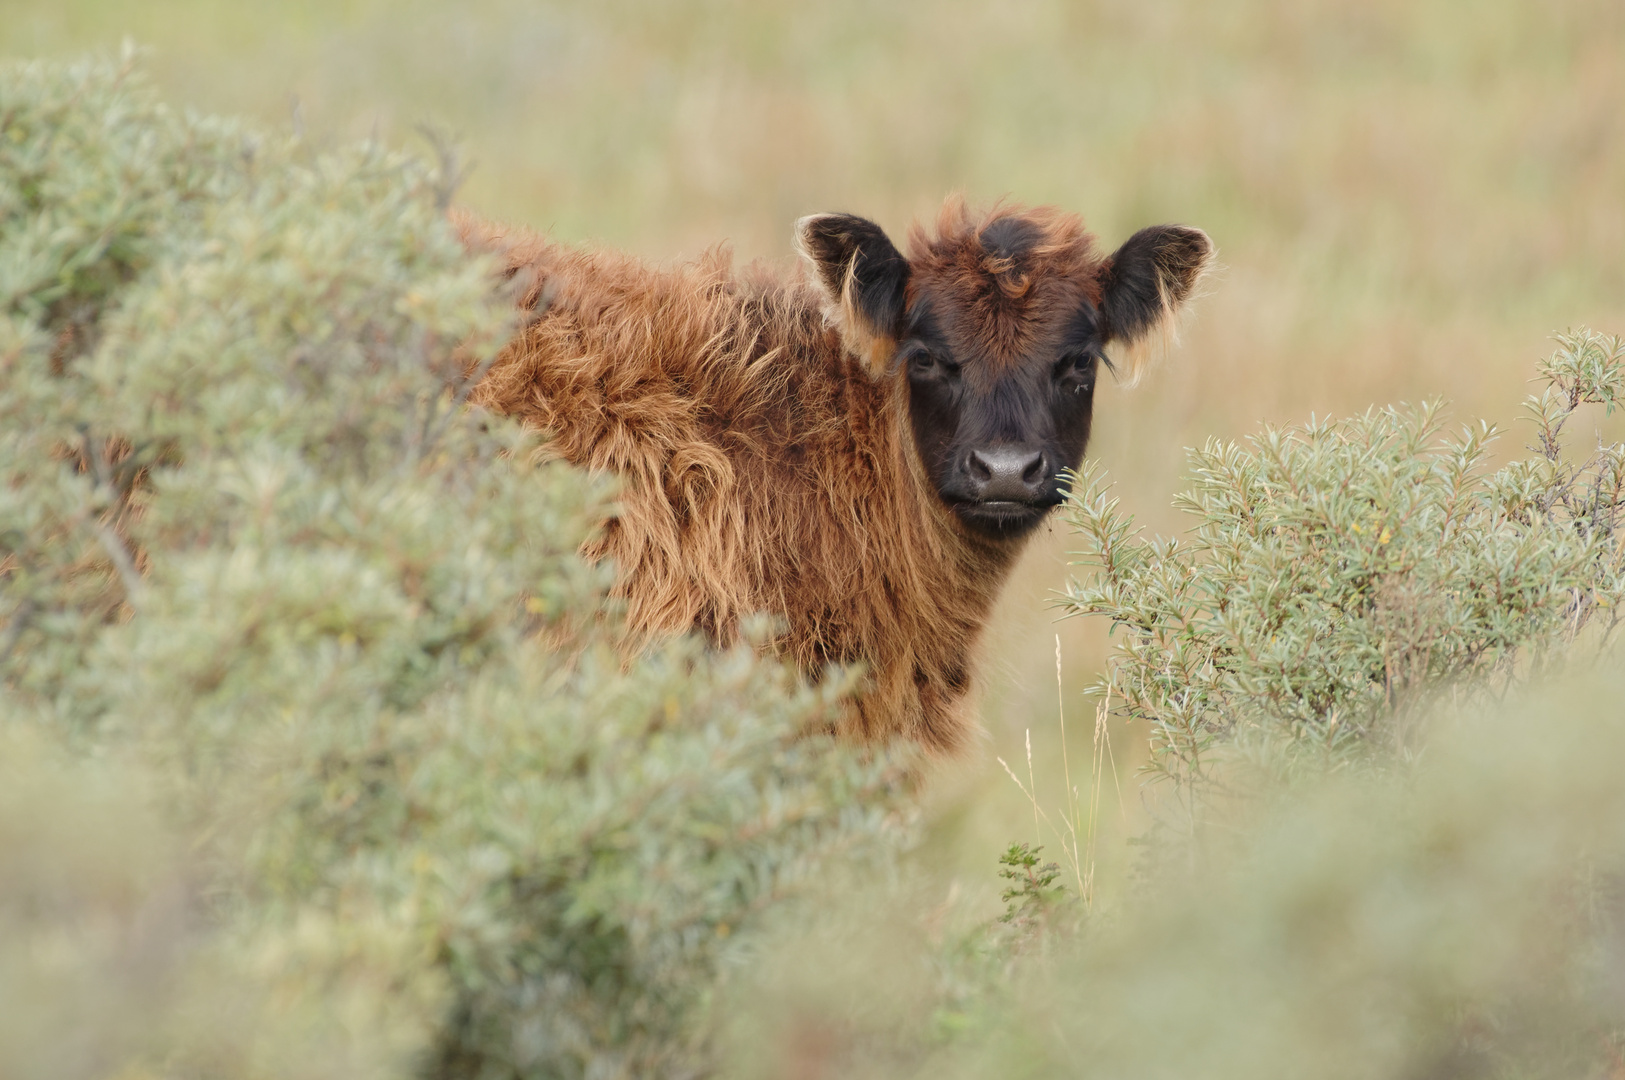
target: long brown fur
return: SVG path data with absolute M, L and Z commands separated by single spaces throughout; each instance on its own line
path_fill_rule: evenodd
M 590 470 L 612 472 L 623 479 L 620 511 L 585 551 L 590 559 L 613 558 L 634 645 L 698 627 L 721 644 L 735 640 L 742 616 L 763 611 L 784 621 L 777 647 L 810 675 L 833 663 L 864 665 L 870 680 L 841 723 L 844 733 L 867 740 L 903 736 L 941 753 L 962 750 L 975 727 L 965 701 L 975 673 L 979 634 L 1020 546 L 972 536 L 939 500 L 921 465 L 910 429 L 907 379 L 880 363 L 871 341 L 855 356 L 840 337 L 840 314 L 807 274 L 783 275 L 757 263 L 735 272 L 725 248 L 676 268 L 656 268 L 618 253 L 580 250 L 459 215 L 455 221 L 469 247 L 499 253 L 509 274 L 530 278 L 521 305 L 540 314 L 501 353 L 474 394 L 474 402 L 551 432 L 551 452 Z M 989 264 L 975 237 L 989 222 L 950 202 L 933 239 L 917 229 L 910 239 L 912 265 L 934 265 L 985 304 L 1032 302 L 1034 289 L 1090 289 L 1101 267 L 1077 218 L 1047 210 L 1027 214 L 1047 235 L 1023 268 Z

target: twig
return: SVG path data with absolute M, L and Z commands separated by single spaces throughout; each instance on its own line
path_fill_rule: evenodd
M 102 523 L 96 522 L 94 529 L 102 546 L 118 573 L 126 593 L 126 600 L 134 606 L 142 586 L 140 575 L 124 543 L 114 530 Z
M 1032 792 L 1036 793 L 1036 784 L 1034 778 L 1030 733 L 1030 728 L 1025 730 L 1025 741 L 1027 762 L 1029 774 L 1029 784 Z M 1039 822 L 1039 809 L 1035 797 L 1031 796 L 1035 818 L 1035 836 L 1040 835 Z
M 463 164 L 457 150 L 455 137 L 429 123 L 419 123 L 415 129 L 429 144 L 436 157 L 437 169 L 434 185 L 436 206 L 439 211 L 443 212 L 449 209 L 456 193 L 472 170 L 473 163 Z
M 30 597 L 25 599 L 13 614 L 7 629 L 4 643 L 0 647 L 0 667 L 6 663 L 38 608 L 36 601 Z
M 1063 770 L 1068 802 L 1066 824 L 1072 837 L 1073 853 L 1072 859 L 1080 897 L 1087 897 L 1079 855 L 1077 834 L 1078 802 L 1076 786 L 1071 782 L 1067 736 L 1064 712 L 1064 691 L 1062 677 L 1062 654 L 1060 638 L 1055 634 L 1055 653 L 1059 720 L 1063 758 Z M 1091 863 L 1091 883 L 1093 868 Z

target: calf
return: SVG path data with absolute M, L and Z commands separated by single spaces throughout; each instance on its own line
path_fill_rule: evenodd
M 529 282 L 520 302 L 533 318 L 495 360 L 473 400 L 551 432 L 550 453 L 623 479 L 620 509 L 585 549 L 590 559 L 612 558 L 634 643 L 698 628 L 721 644 L 735 639 L 742 616 L 763 611 L 778 619 L 777 648 L 810 675 L 832 664 L 860 665 L 868 676 L 840 726 L 851 736 L 873 740 L 903 735 L 941 753 L 961 749 L 976 728 L 966 698 L 975 681 L 979 633 L 1017 555 L 1040 521 L 1065 497 L 1064 470 L 1078 467 L 1089 438 L 1095 382 L 1102 364 L 1132 378 L 1146 343 L 1165 329 L 1211 259 L 1211 245 L 1203 232 L 1174 225 L 1143 229 L 1108 257 L 1099 255 L 1078 217 L 1054 210 L 1001 206 L 981 215 L 950 199 L 931 233 L 913 228 L 906 258 L 873 222 L 843 213 L 804 217 L 795 228 L 807 272 L 790 277 L 757 263 L 736 272 L 723 248 L 689 264 L 662 270 L 619 254 L 570 248 L 460 216 L 456 222 L 469 247 L 498 252 L 509 274 Z

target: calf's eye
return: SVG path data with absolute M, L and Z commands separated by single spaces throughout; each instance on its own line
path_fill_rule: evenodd
M 959 373 L 960 365 L 931 353 L 921 352 L 911 355 L 909 362 L 910 373 L 917 377 L 930 377 L 934 376 L 953 377 Z
M 1059 367 L 1059 380 L 1064 388 L 1076 394 L 1081 394 L 1093 388 L 1095 380 L 1096 364 L 1094 356 L 1081 356 L 1064 361 Z

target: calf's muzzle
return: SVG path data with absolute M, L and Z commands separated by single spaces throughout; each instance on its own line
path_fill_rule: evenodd
M 1004 501 L 1033 504 L 1044 499 L 1050 478 L 1048 464 L 1043 451 L 1006 445 L 969 451 L 964 467 L 970 489 L 978 502 Z

